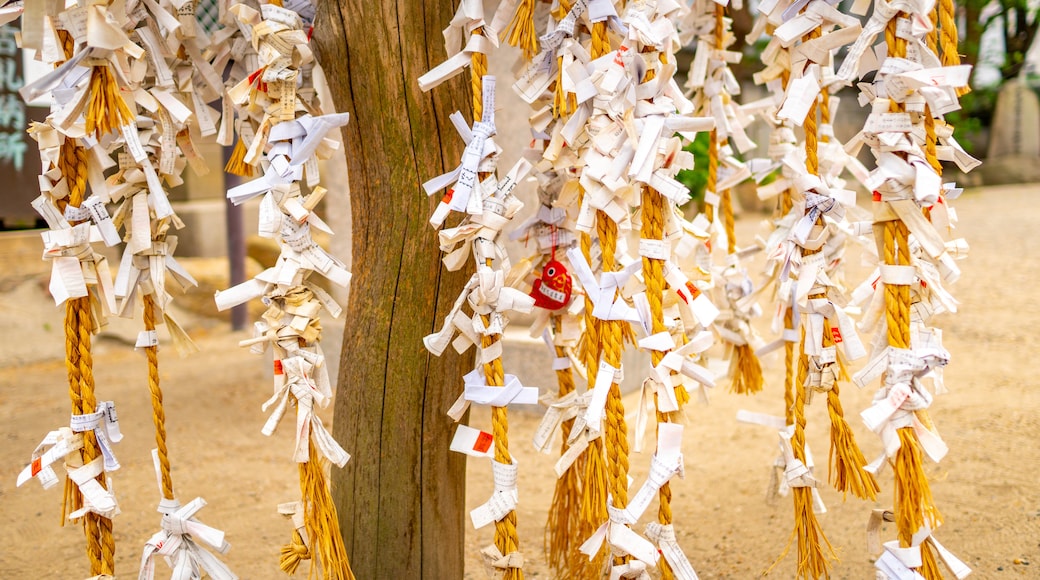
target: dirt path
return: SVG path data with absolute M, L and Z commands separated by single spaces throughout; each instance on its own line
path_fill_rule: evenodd
M 965 194 L 956 204 L 963 221 L 959 231 L 972 244 L 962 280 L 952 289 L 963 304 L 961 313 L 943 318 L 945 346 L 954 354 L 945 379 L 952 392 L 934 402 L 932 415 L 952 451 L 942 464 L 928 466 L 936 502 L 948 522 L 936 533 L 944 545 L 975 568 L 977 578 L 1040 577 L 1040 480 L 1035 473 L 1040 461 L 1040 400 L 1031 364 L 1040 343 L 1040 308 L 1034 298 L 1040 270 L 1040 243 L 1034 236 L 1040 213 L 1034 187 L 1012 187 Z M 265 419 L 259 408 L 269 390 L 262 363 L 234 344 L 239 337 L 223 331 L 200 331 L 203 353 L 181 361 L 169 349 L 161 370 L 166 397 L 175 485 L 183 502 L 202 495 L 210 505 L 200 513 L 201 521 L 224 530 L 233 547 L 225 561 L 244 579 L 278 578 L 276 551 L 288 537 L 288 526 L 274 512 L 275 504 L 297 498 L 289 430 L 264 439 L 258 432 Z M 791 498 L 765 499 L 776 436 L 769 429 L 735 423 L 738 408 L 775 413 L 781 409 L 780 358 L 767 359 L 767 391 L 753 400 L 715 389 L 710 406 L 691 404 L 685 445 L 686 479 L 673 484 L 676 527 L 682 545 L 702 578 L 755 578 L 768 568 L 786 544 L 792 525 Z M 43 490 L 34 482 L 16 490 L 14 479 L 41 437 L 67 420 L 68 407 L 63 362 L 53 360 L 0 368 L 0 506 L 0 578 L 80 578 L 86 565 L 79 526 L 60 527 L 60 489 Z M 101 397 L 117 401 L 125 439 L 116 450 L 124 467 L 114 476 L 123 512 L 115 521 L 120 578 L 135 576 L 143 542 L 158 529 L 157 490 L 149 454 L 153 441 L 143 357 L 117 341 L 102 339 L 97 349 L 96 372 Z M 542 529 L 554 482 L 548 477 L 554 457 L 536 454 L 528 443 L 538 418 L 517 413 L 510 419 L 510 440 L 521 469 L 519 525 L 528 578 L 548 578 L 541 554 Z M 834 579 L 873 578 L 863 530 L 871 508 L 891 506 L 891 472 L 882 475 L 883 494 L 876 506 L 823 490 L 829 512 L 820 518 L 823 529 L 842 557 L 832 570 Z M 60 313 L 51 306 L 33 323 L 6 330 L 3 349 L 25 353 L 25 344 L 61 356 Z M 879 441 L 853 416 L 868 405 L 873 389 L 843 388 L 843 403 L 868 458 L 880 452 Z M 468 476 L 468 508 L 481 504 L 491 491 L 489 465 L 473 460 Z M 826 410 L 819 402 L 809 410 L 809 442 L 822 464 L 827 454 Z M 485 577 L 473 555 L 491 540 L 491 528 L 467 533 L 468 579 Z M 632 474 L 638 486 L 645 477 L 649 456 L 632 456 Z M 771 578 L 793 578 L 794 554 L 776 566 Z M 43 289 L 9 290 L 28 301 Z M 476 410 L 472 424 L 483 427 L 486 414 Z M 743 231 L 754 231 L 756 223 L 744 220 Z

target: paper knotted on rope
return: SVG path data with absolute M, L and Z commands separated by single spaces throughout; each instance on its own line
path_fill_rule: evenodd
M 106 489 L 96 478 L 104 473 L 103 459 L 99 457 L 81 467 L 69 470 L 69 466 L 67 465 L 68 476 L 78 487 L 83 497 L 83 507 L 69 514 L 68 519 L 75 520 L 89 513 L 94 513 L 109 519 L 120 513 L 114 494 L 110 488 Z
M 518 182 L 523 179 L 532 168 L 530 162 L 521 158 L 500 181 L 492 172 L 479 183 L 477 198 L 482 200 L 483 212 L 479 215 L 467 215 L 458 226 L 439 230 L 438 237 L 441 251 L 447 254 L 441 259 L 450 272 L 461 268 L 467 263 L 473 242 L 480 238 L 495 241 L 503 229 L 523 206 L 522 202 L 511 193 Z M 440 228 L 451 211 L 449 196 L 445 196 L 446 201 L 442 199 L 429 221 L 435 228 Z
M 481 558 L 489 578 L 502 578 L 507 570 L 511 568 L 517 569 L 521 569 L 524 563 L 524 559 L 521 552 L 515 551 L 504 556 L 494 543 L 480 550 Z
M 783 455 L 785 462 L 785 477 L 790 487 L 805 487 L 816 488 L 818 484 L 817 480 L 813 476 L 811 468 L 804 462 L 796 457 L 792 444 L 792 439 L 794 435 L 795 425 L 789 425 L 779 430 L 779 439 L 780 449 Z
M 119 235 L 105 206 L 105 201 L 94 193 L 84 200 L 80 207 L 76 207 L 70 204 L 66 206 L 64 216 L 66 220 L 83 222 L 88 221 L 92 222 L 97 228 L 105 245 L 109 247 L 115 246 L 121 242 Z
M 43 259 L 52 261 L 52 269 L 49 284 L 49 290 L 57 306 L 72 298 L 82 298 L 88 295 L 87 285 L 94 286 L 99 294 L 101 310 L 98 317 L 103 320 L 105 316 L 116 310 L 111 276 L 107 260 L 104 256 L 95 252 L 90 244 L 101 240 L 99 230 L 88 221 L 72 227 L 41 232 L 44 244 Z
M 66 460 L 66 457 L 82 448 L 84 443 L 82 433 L 75 433 L 69 428 L 63 427 L 57 430 L 49 432 L 33 452 L 31 462 L 18 475 L 16 487 L 19 487 L 31 478 L 35 478 L 40 482 L 44 489 L 48 489 L 59 481 L 51 465 L 60 460 Z M 79 462 L 78 454 L 74 457 L 68 459 Z
M 517 463 L 514 458 L 512 464 L 505 464 L 492 460 L 491 464 L 493 472 L 494 490 L 488 501 L 470 512 L 471 520 L 475 529 L 479 529 L 487 525 L 501 520 L 517 508 L 518 496 L 517 482 L 518 472 Z
M 579 248 L 572 247 L 567 252 L 567 256 L 572 266 L 575 275 L 581 283 L 583 289 L 592 301 L 594 305 L 593 316 L 602 320 L 617 320 L 633 322 L 640 322 L 638 311 L 626 303 L 620 291 L 630 277 L 641 269 L 642 263 L 638 260 L 633 261 L 622 270 L 615 272 L 603 272 L 598 282 Z
M 596 379 L 588 405 L 582 417 L 586 427 L 592 432 L 601 433 L 606 401 L 613 385 L 618 384 L 623 380 L 623 368 L 614 367 L 605 361 L 601 360 L 599 366 Z
M 852 378 L 857 385 L 863 385 L 884 374 L 885 383 L 875 396 L 872 406 L 862 412 L 861 416 L 868 428 L 880 435 L 884 444 L 886 455 L 893 457 L 900 447 L 898 429 L 912 426 L 924 451 L 937 463 L 948 453 L 948 448 L 939 435 L 925 426 L 917 416 L 917 412 L 926 410 L 932 402 L 932 395 L 921 385 L 920 380 L 934 368 L 944 366 L 948 360 L 948 353 L 933 351 L 920 352 L 892 347 L 887 347 Z
M 506 407 L 511 404 L 538 404 L 538 387 L 525 387 L 515 375 L 504 374 L 504 386 L 491 386 L 486 384 L 486 377 L 483 368 L 478 368 L 463 376 L 464 391 L 446 413 L 456 422 L 460 420 L 471 403 L 500 407 Z
M 153 580 L 155 573 L 155 556 L 162 556 L 171 568 L 172 578 L 182 580 L 201 578 L 204 573 L 214 580 L 238 580 L 237 576 L 222 562 L 199 543 L 208 546 L 221 554 L 226 554 L 231 546 L 225 541 L 223 532 L 200 522 L 195 516 L 207 503 L 199 496 L 182 507 L 177 500 L 163 500 L 159 509 L 162 513 L 161 529 L 147 541 L 143 550 L 138 580 Z
M 685 344 L 673 350 L 668 351 L 657 365 L 651 369 L 650 376 L 643 382 L 636 419 L 634 448 L 636 452 L 642 452 L 650 406 L 654 394 L 657 393 L 656 406 L 657 410 L 666 413 L 680 410 L 675 392 L 676 388 L 686 388 L 686 377 L 703 387 L 712 388 L 716 385 L 714 373 L 694 360 L 692 356 L 705 352 L 714 345 L 714 337 L 710 331 L 701 331 Z
M 533 437 L 534 449 L 547 454 L 551 452 L 551 442 L 554 435 L 564 421 L 575 419 L 587 406 L 588 400 L 586 393 L 571 392 L 558 398 L 550 393 L 543 394 L 539 401 L 547 405 L 546 411 Z
M 897 540 L 883 543 L 880 539 L 880 532 L 883 522 L 893 520 L 893 514 L 882 509 L 873 509 L 867 526 L 868 550 L 873 555 L 879 555 L 874 565 L 886 580 L 918 580 L 923 577 L 912 568 L 919 568 L 921 564 L 921 547 L 926 543 L 930 544 L 957 579 L 962 580 L 971 574 L 971 569 L 936 540 L 933 530 L 926 521 L 924 526 L 912 536 L 910 548 L 902 548 Z
M 312 443 L 317 446 L 320 454 L 339 467 L 343 467 L 351 456 L 336 442 L 314 410 L 315 401 L 321 407 L 327 406 L 330 399 L 330 393 L 322 393 L 309 374 L 314 365 L 301 356 L 292 356 L 281 360 L 281 367 L 286 377 L 285 382 L 261 408 L 265 411 L 273 405 L 277 405 L 260 432 L 269 437 L 273 433 L 288 407 L 291 394 L 297 407 L 296 438 L 294 453 L 294 460 L 299 463 L 309 462 L 309 447 Z
M 804 308 L 800 312 L 806 331 L 806 339 L 803 347 L 805 353 L 811 356 L 820 356 L 823 352 L 823 336 L 828 326 L 827 320 L 837 320 L 837 329 L 832 328 L 831 333 L 835 343 L 841 346 L 847 359 L 851 361 L 864 357 L 867 353 L 858 336 L 853 322 L 844 310 L 827 298 L 816 298 L 807 300 Z
M 451 197 L 450 208 L 454 211 L 464 211 L 471 215 L 479 215 L 483 213 L 483 201 L 479 195 L 475 196 L 471 194 L 478 189 L 478 171 L 492 171 L 497 150 L 497 146 L 492 139 L 496 132 L 494 107 L 495 89 L 495 77 L 487 74 L 483 78 L 482 87 L 483 107 L 481 119 L 473 123 L 472 129 L 466 126 L 464 121 L 458 112 L 452 115 L 453 124 L 466 144 L 459 166 L 447 173 L 429 180 L 422 185 L 428 196 L 454 184 L 450 191 Z
M 682 444 L 683 426 L 675 423 L 658 423 L 657 449 L 651 460 L 650 469 L 646 481 L 630 499 L 624 510 L 632 522 L 638 521 L 663 486 L 675 476 L 684 477 L 684 461 L 682 453 Z
M 71 416 L 70 427 L 73 432 L 79 432 L 92 431 L 95 436 L 98 446 L 103 456 L 105 471 L 114 471 L 119 469 L 120 465 L 114 454 L 113 444 L 121 441 L 123 437 L 120 430 L 114 402 L 108 401 L 98 402 L 95 413 Z
M 674 576 L 680 580 L 699 580 L 697 573 L 681 548 L 678 541 L 672 524 L 663 524 L 656 522 L 650 522 L 647 526 L 645 533 L 646 537 L 656 545 L 668 564 Z
M 484 265 L 480 259 L 488 255 L 487 251 L 479 249 L 486 245 L 498 247 L 490 241 L 479 239 L 473 246 L 478 258 L 477 271 L 467 282 L 446 317 L 440 330 L 424 337 L 424 345 L 434 356 L 440 356 L 451 342 L 457 332 L 461 333 L 454 343 L 454 347 L 458 353 L 464 352 L 471 346 L 480 342 L 479 336 L 501 334 L 506 321 L 504 314 L 510 310 L 527 314 L 534 308 L 534 298 L 523 292 L 505 284 L 505 268 L 496 270 Z M 498 356 L 502 348 L 500 342 L 496 342 L 490 348 L 481 350 L 481 362 L 489 362 Z M 485 325 L 480 316 L 468 316 L 462 312 L 462 308 L 468 301 L 475 314 L 487 315 L 490 323 Z M 500 259 L 505 267 L 507 255 L 501 254 Z
M 645 567 L 655 568 L 660 554 L 654 545 L 634 531 L 629 527 L 636 522 L 630 519 L 626 511 L 608 505 L 608 519 L 580 546 L 579 551 L 588 556 L 591 561 L 599 551 L 605 540 L 612 555 L 629 555 L 643 564 L 641 570 L 645 573 Z
M 428 91 L 460 73 L 472 63 L 472 55 L 477 54 L 489 54 L 499 43 L 497 34 L 485 24 L 483 6 L 481 0 L 462 0 L 459 4 L 456 12 L 449 24 L 443 31 L 448 59 L 418 78 L 418 84 L 421 90 Z M 473 32 L 481 28 L 480 34 Z

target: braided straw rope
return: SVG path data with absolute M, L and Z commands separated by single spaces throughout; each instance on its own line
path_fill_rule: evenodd
M 506 407 L 492 407 L 492 426 L 495 450 L 494 457 L 496 462 L 508 465 L 513 464 L 508 445 L 508 415 Z M 495 523 L 494 542 L 500 553 L 507 556 L 519 550 L 519 541 L 517 529 L 517 515 L 515 510 L 511 510 L 503 519 Z M 482 92 L 483 88 L 483 77 L 487 74 L 488 68 L 487 56 L 475 51 L 471 58 L 471 83 L 473 118 L 475 122 L 483 116 Z M 504 386 L 504 374 L 501 357 L 484 364 L 485 383 L 489 386 Z M 505 569 L 504 580 L 523 580 L 523 569 L 510 567 Z M 485 351 L 500 340 L 500 336 L 481 335 L 481 346 Z M 491 321 L 485 314 L 482 319 L 486 328 Z M 483 27 L 474 30 L 472 34 L 483 34 Z M 488 259 L 486 265 L 490 267 L 493 263 Z M 480 179 L 484 178 L 487 174 L 481 174 Z
M 85 297 L 69 299 L 66 303 L 65 332 L 66 346 L 66 368 L 69 381 L 69 391 L 73 415 L 93 414 L 96 410 L 95 388 L 91 342 L 93 327 L 92 296 Z M 82 519 L 92 574 L 113 574 L 115 549 L 111 520 L 89 511 Z M 78 208 L 86 197 L 87 177 L 87 150 L 71 139 L 66 139 L 61 148 L 59 158 L 59 169 L 68 181 L 70 190 L 68 203 Z M 69 512 L 82 507 L 84 501 L 79 490 L 67 477 L 63 502 L 62 523 Z M 82 463 L 86 464 L 99 457 L 101 453 L 93 431 L 83 432 L 84 446 L 80 452 Z M 104 471 L 96 477 L 101 486 L 107 488 Z
M 161 488 L 164 499 L 170 500 L 175 499 L 166 439 L 165 416 L 162 391 L 160 387 L 160 378 L 158 368 L 158 346 L 150 346 L 145 348 L 148 367 L 148 381 L 151 398 L 157 450 L 159 461 Z M 156 304 L 152 294 L 145 294 L 143 302 L 143 319 L 145 331 L 151 332 L 156 330 L 155 311 Z
M 795 360 L 795 342 L 784 340 L 785 377 L 784 384 L 784 407 L 785 425 L 794 425 L 794 405 L 795 401 L 794 384 L 796 367 Z M 779 202 L 779 212 L 781 219 L 793 210 L 792 190 L 788 188 L 782 192 Z M 784 330 L 793 330 L 793 307 L 789 306 L 785 309 L 784 318 Z M 790 71 L 785 69 L 782 75 L 782 87 L 786 90 L 790 77 Z M 787 301 L 790 297 L 780 297 Z
M 663 270 L 664 260 L 642 256 L 643 274 L 651 318 L 651 334 L 668 331 L 664 322 L 663 299 L 666 286 Z M 667 209 L 667 204 L 663 195 L 651 187 L 643 187 L 641 205 L 642 216 L 641 239 L 664 240 L 664 213 Z M 669 482 L 664 482 L 658 493 L 659 501 L 658 522 L 664 525 L 670 525 L 673 520 L 671 505 L 672 494 Z M 669 414 L 661 412 L 658 405 L 658 394 L 654 392 L 654 401 L 657 424 L 671 422 Z M 666 560 L 662 558 L 659 563 L 663 580 L 674 578 L 674 574 Z M 690 399 L 685 388 L 675 388 L 675 394 L 680 407 Z M 664 357 L 665 352 L 654 350 L 651 353 L 651 364 L 656 367 Z M 655 69 L 649 69 L 642 82 L 651 82 L 656 76 Z M 662 64 L 667 61 L 666 55 L 661 52 L 660 57 Z
M 610 386 L 605 405 L 605 432 L 610 496 L 613 498 L 613 508 L 622 509 L 628 506 L 628 495 L 629 449 L 625 413 L 619 386 L 615 377 Z M 602 254 L 602 268 L 604 272 L 616 271 L 616 249 L 618 233 L 617 224 L 602 211 L 597 211 L 596 223 Z M 622 321 L 609 320 L 602 322 L 600 339 L 602 347 L 602 360 L 611 367 L 620 368 L 623 345 Z M 628 561 L 628 556 L 615 557 L 615 563 L 622 564 Z
M 574 539 L 579 543 L 584 541 L 608 518 L 607 507 L 607 482 L 604 441 L 601 436 L 589 442 L 589 446 L 579 459 L 584 458 L 579 516 L 580 524 L 580 534 Z M 598 362 L 601 354 L 600 321 L 592 315 L 594 306 L 588 293 L 584 293 L 584 330 L 581 340 L 581 353 L 587 376 L 587 389 L 591 391 L 598 375 Z M 575 574 L 575 577 L 592 577 L 603 569 L 606 556 L 606 549 L 602 548 L 591 560 L 577 550 L 571 550 L 568 566 L 572 570 L 581 570 L 583 574 Z M 589 233 L 581 232 L 579 238 L 580 249 L 585 260 L 591 264 L 592 237 Z M 579 188 L 579 205 L 585 194 L 583 188 Z
M 584 558 L 571 559 L 571 552 L 577 552 L 575 542 L 580 542 L 584 531 L 591 535 L 593 530 L 582 530 L 582 519 L 577 516 L 581 503 L 581 476 L 585 469 L 586 454 L 582 453 L 561 477 L 557 479 L 544 536 L 544 548 L 551 568 L 561 577 L 581 577 L 581 561 L 588 561 Z M 558 397 L 562 398 L 576 390 L 572 368 L 557 369 Z M 568 442 L 576 419 L 571 418 L 562 422 L 560 427 L 562 436 L 561 457 L 569 448 Z M 561 333 L 561 316 L 554 315 L 550 318 L 554 337 Z M 566 348 L 557 344 L 554 348 L 556 358 L 563 358 L 567 356 Z M 571 568 L 572 563 L 577 565 L 578 569 Z
M 734 215 L 731 190 L 727 189 L 721 192 L 716 192 L 718 181 L 718 171 L 720 148 L 718 133 L 714 128 L 710 134 L 708 157 L 709 164 L 706 189 L 719 197 L 719 207 L 727 242 L 727 253 L 732 256 L 737 251 Z M 730 392 L 741 394 L 754 394 L 762 391 L 764 384 L 761 364 L 750 343 L 732 346 L 735 365 Z M 725 32 L 724 21 L 725 7 L 721 4 L 715 4 L 714 19 L 714 31 L 715 49 L 723 50 Z M 708 204 L 707 211 L 709 221 L 714 221 L 713 208 Z
M 666 288 L 663 271 L 663 261 L 643 256 L 642 260 L 647 299 L 649 303 L 652 325 L 652 334 L 666 331 L 663 314 L 663 295 Z M 663 211 L 665 204 L 663 195 L 649 187 L 644 187 L 642 194 L 642 225 L 641 238 L 646 239 L 662 240 L 664 227 Z M 665 525 L 671 524 L 673 520 L 671 505 L 672 494 L 669 482 L 665 482 L 661 487 L 658 494 L 659 501 L 658 522 Z M 654 400 L 657 424 L 670 422 L 669 415 L 659 410 L 658 396 L 655 391 Z M 669 579 L 675 577 L 667 562 L 663 558 L 660 562 L 662 578 Z M 651 364 L 656 367 L 664 357 L 664 352 L 653 350 L 651 354 Z M 685 389 L 675 389 L 677 400 L 684 404 L 686 397 L 680 398 L 680 393 L 686 394 Z
M 935 128 L 935 119 L 931 113 L 929 105 L 926 102 L 925 107 L 924 118 L 926 134 L 925 147 L 925 151 L 926 159 L 932 168 L 941 176 L 943 169 L 937 155 L 937 140 Z M 937 29 L 937 25 L 940 18 L 940 8 L 938 5 L 929 14 L 933 27 L 926 37 L 926 43 L 928 48 L 934 53 L 938 54 L 938 40 L 939 34 Z M 957 64 L 959 64 L 959 55 L 957 58 Z
M 938 18 L 940 38 L 938 42 L 940 46 L 940 58 L 943 66 L 956 66 L 961 64 L 961 58 L 958 47 L 959 37 L 957 26 L 955 5 L 953 0 L 938 0 Z M 966 86 L 957 89 L 957 95 L 961 96 L 970 92 L 970 86 Z
M 624 408 L 618 383 L 612 379 L 605 405 L 605 443 L 608 477 L 608 485 L 613 507 L 620 510 L 628 506 L 628 492 L 629 450 Z M 620 368 L 624 337 L 622 321 L 599 321 L 598 337 L 603 361 L 614 368 Z M 601 251 L 603 272 L 616 271 L 616 251 L 618 232 L 617 224 L 602 211 L 596 211 L 596 227 Z M 610 50 L 605 21 L 593 24 L 591 48 L 593 58 L 607 54 Z M 614 557 L 615 564 L 625 564 L 629 559 L 629 555 Z
M 912 427 L 899 428 L 900 447 L 894 460 L 895 484 L 895 513 L 900 547 L 910 547 L 915 533 L 928 521 L 933 528 L 941 521 L 941 516 L 934 505 L 929 483 L 923 469 L 923 458 L 917 436 Z M 888 345 L 902 349 L 910 349 L 910 317 L 911 303 L 910 286 L 887 284 L 884 288 Z M 909 231 L 905 223 L 899 220 L 888 220 L 883 223 L 882 259 L 884 264 L 910 266 Z M 885 32 L 888 53 L 894 57 L 906 57 L 906 41 L 896 35 L 897 21 L 905 15 L 901 12 L 888 23 Z M 927 580 L 936 580 L 942 578 L 933 549 L 921 546 L 922 566 L 916 570 Z M 903 106 L 893 101 L 889 104 L 891 112 L 903 112 Z
M 717 188 L 719 153 L 718 132 L 714 127 L 709 134 L 708 153 L 708 170 L 706 178 L 706 191 L 718 195 Z M 715 4 L 714 21 L 714 30 L 715 48 L 722 50 L 724 37 L 724 7 L 720 4 Z M 706 212 L 709 222 L 714 222 L 714 208 L 712 204 L 706 203 Z
M 304 526 L 312 547 L 309 551 L 298 531 L 294 529 L 290 543 L 280 549 L 280 569 L 292 575 L 302 559 L 318 557 L 309 574 L 315 575 L 315 565 L 326 580 L 355 580 L 349 561 L 335 506 L 325 472 L 325 465 L 315 446 L 313 437 L 308 437 L 308 461 L 298 463 L 301 496 L 304 500 Z M 275 345 L 275 356 L 282 359 L 287 353 Z M 282 0 L 267 0 L 271 5 L 282 6 Z
M 873 475 L 864 469 L 867 462 L 844 415 L 840 399 L 840 388 L 837 379 L 827 393 L 827 404 L 830 421 L 830 445 L 828 478 L 836 490 L 846 494 L 850 492 L 855 496 L 861 499 L 875 500 L 880 489 Z M 819 107 L 820 123 L 829 125 L 831 121 L 829 102 L 829 91 L 824 87 L 821 91 Z M 830 320 L 825 320 L 822 347 L 831 347 L 835 345 Z M 803 365 L 806 375 L 808 370 L 808 357 L 803 354 L 799 372 L 799 380 L 804 381 L 805 377 L 801 375 Z M 821 293 L 809 296 L 811 298 L 828 298 L 826 287 Z M 839 363 L 839 379 L 844 380 L 845 373 L 844 365 Z M 824 133 L 818 139 L 827 144 L 831 139 Z M 804 250 L 802 255 L 811 255 L 823 250 Z M 817 152 L 813 151 L 816 164 L 815 175 L 819 173 Z M 816 225 L 825 225 L 821 214 L 817 218 Z M 803 328 L 802 338 L 803 344 L 805 333 Z M 806 119 L 807 128 L 810 120 Z
M 793 487 L 795 528 L 794 533 L 797 537 L 797 577 L 816 578 L 829 576 L 829 567 L 828 554 L 823 551 L 825 545 L 832 559 L 836 557 L 833 548 L 825 536 L 813 510 L 812 487 Z M 794 430 L 791 442 L 795 458 L 803 463 L 807 460 L 805 438 L 806 417 L 805 412 L 807 390 L 803 374 L 807 374 L 808 360 L 805 354 L 805 332 L 802 328 L 798 379 L 795 383 Z M 814 100 L 810 106 L 803 124 L 805 139 L 806 167 L 809 174 L 819 175 L 818 147 L 817 104 Z M 804 43 L 822 35 L 820 29 L 816 28 L 801 39 Z
M 575 111 L 577 107 L 577 102 L 576 95 L 566 93 L 563 86 L 563 55 L 557 56 L 557 76 L 553 90 L 554 96 L 552 111 L 554 118 L 561 118 Z M 552 12 L 552 16 L 558 21 L 563 20 L 571 8 L 571 3 L 567 0 L 560 0 L 557 11 Z
M 575 541 L 583 542 L 607 519 L 608 483 L 604 436 L 591 441 L 579 461 L 584 459 L 584 471 L 582 475 L 581 495 L 579 515 L 580 531 Z M 608 331 L 608 326 L 593 316 L 594 305 L 586 291 L 584 298 L 585 306 L 583 314 L 584 328 L 579 351 L 586 369 L 587 389 L 592 390 L 598 375 L 598 364 L 602 351 L 604 333 Z M 605 545 L 591 559 L 576 550 L 570 550 L 568 566 L 576 578 L 593 578 L 600 574 L 604 567 L 607 551 Z M 592 23 L 590 53 L 593 59 L 606 55 L 611 51 L 606 22 Z M 592 265 L 592 235 L 582 231 L 579 236 L 579 245 L 585 261 Z M 579 186 L 579 204 L 583 201 L 585 193 Z M 559 17 L 565 16 L 565 11 Z

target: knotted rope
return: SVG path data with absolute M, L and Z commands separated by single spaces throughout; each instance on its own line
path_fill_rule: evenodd
M 91 301 L 88 288 L 88 296 L 67 300 L 65 322 L 66 364 L 73 415 L 85 415 L 96 412 L 97 401 L 94 392 L 95 387 L 91 343 L 91 337 L 94 328 Z M 93 512 L 88 512 L 82 517 L 92 575 L 114 573 L 115 549 L 111 520 Z M 60 148 L 59 169 L 68 182 L 70 190 L 68 204 L 78 208 L 86 198 L 87 174 L 87 150 L 71 139 L 66 139 Z M 83 506 L 83 499 L 76 485 L 67 477 L 63 502 L 62 522 L 68 514 L 79 509 Z M 102 454 L 93 431 L 83 432 L 84 444 L 80 453 L 84 466 Z M 108 489 L 103 470 L 96 478 L 100 486 Z
M 495 447 L 494 458 L 496 462 L 510 466 L 513 461 L 508 448 L 508 408 L 492 406 L 492 427 Z M 517 518 L 516 511 L 512 510 L 502 519 L 495 522 L 494 544 L 501 554 L 506 556 L 519 551 L 519 540 L 516 526 Z M 474 51 L 471 58 L 471 83 L 473 116 L 474 122 L 483 117 L 483 77 L 487 74 L 488 66 L 487 55 Z M 487 386 L 504 386 L 504 373 L 500 356 L 483 365 L 484 373 Z M 521 567 L 507 566 L 504 572 L 504 580 L 522 580 L 524 576 Z M 485 351 L 500 340 L 500 335 L 482 334 L 481 339 L 481 346 Z M 484 327 L 490 326 L 490 316 L 482 315 Z M 483 34 L 483 27 L 474 30 L 472 34 Z M 493 261 L 488 257 L 486 265 L 490 267 Z M 487 175 L 481 174 L 478 179 L 483 179 Z
M 907 548 L 912 545 L 913 536 L 922 528 L 927 517 L 933 527 L 941 518 L 933 503 L 929 483 L 923 471 L 923 460 L 916 434 L 911 426 L 898 429 L 900 445 L 894 461 L 895 481 L 895 509 L 899 543 L 901 547 Z M 910 286 L 901 284 L 886 284 L 884 296 L 888 344 L 891 348 L 910 349 L 910 321 L 911 301 Z M 906 224 L 899 219 L 884 221 L 883 228 L 882 260 L 885 265 L 910 266 L 909 230 Z M 896 35 L 898 21 L 906 15 L 902 12 L 887 23 L 885 35 L 888 54 L 897 58 L 905 58 L 907 51 L 906 41 Z M 931 549 L 921 548 L 922 567 L 915 569 L 928 580 L 941 579 L 935 555 Z M 896 113 L 905 111 L 902 104 L 890 101 L 890 111 Z

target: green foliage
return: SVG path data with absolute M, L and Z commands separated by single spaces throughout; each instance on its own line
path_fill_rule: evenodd
M 986 151 L 976 151 L 975 143 L 979 140 L 983 130 L 991 125 L 999 87 L 991 87 L 987 88 L 977 88 L 960 97 L 961 109 L 945 115 L 945 120 L 955 128 L 958 141 L 969 154 L 984 154 Z
M 696 139 L 685 146 L 684 150 L 693 153 L 695 164 L 693 170 L 680 170 L 675 178 L 687 187 L 691 195 L 691 201 L 699 205 L 703 202 L 707 179 L 709 133 L 703 132 L 698 134 Z

